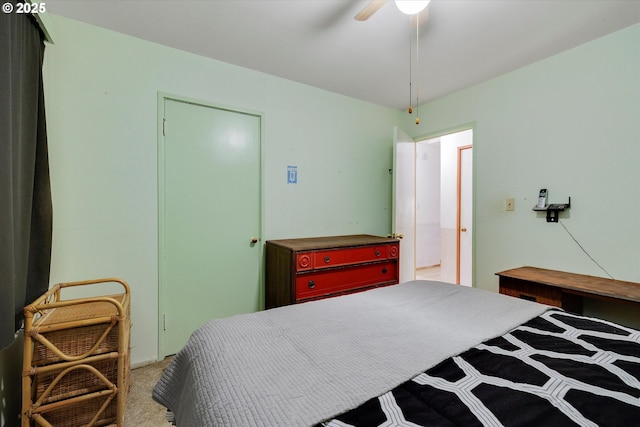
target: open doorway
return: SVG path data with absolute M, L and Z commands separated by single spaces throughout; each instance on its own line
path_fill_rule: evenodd
M 425 280 L 438 280 L 472 287 L 471 243 L 472 235 L 472 201 L 471 178 L 472 174 L 471 149 L 473 138 L 473 129 L 466 130 L 416 142 L 415 262 L 416 269 L 415 278 Z

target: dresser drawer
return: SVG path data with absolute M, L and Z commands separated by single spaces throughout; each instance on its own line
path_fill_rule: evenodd
M 396 243 L 383 245 L 321 250 L 298 253 L 296 267 L 298 272 L 326 268 L 381 261 L 388 259 L 394 259 L 398 257 L 399 251 L 399 245 Z
M 397 283 L 398 277 L 398 265 L 396 261 L 389 261 L 372 264 L 368 264 L 331 270 L 314 271 L 309 273 L 299 274 L 296 278 L 296 288 L 295 295 L 296 301 L 320 297 L 331 294 L 355 290 L 369 286 Z

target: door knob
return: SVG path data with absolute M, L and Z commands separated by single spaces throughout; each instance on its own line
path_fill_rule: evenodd
M 253 244 L 256 244 L 258 242 L 258 238 L 254 237 L 252 237 L 250 241 L 252 245 Z
M 397 239 L 403 239 L 403 234 L 393 233 L 389 234 L 388 233 L 387 237 Z
M 463 229 L 462 227 L 460 231 L 462 232 L 466 232 L 467 230 L 467 229 L 463 227 Z

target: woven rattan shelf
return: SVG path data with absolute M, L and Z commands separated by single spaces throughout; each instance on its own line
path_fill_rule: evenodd
M 120 279 L 109 278 L 58 284 L 25 308 L 24 360 L 22 378 L 23 394 L 22 427 L 41 426 L 47 427 L 104 426 L 123 426 L 124 412 L 129 384 L 130 302 L 130 290 L 127 283 Z M 114 283 L 122 287 L 123 292 L 113 295 L 100 295 L 82 298 L 62 299 L 62 289 L 81 286 L 83 291 L 93 291 L 108 283 Z

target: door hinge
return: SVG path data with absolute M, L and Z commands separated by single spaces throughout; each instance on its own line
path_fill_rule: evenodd
M 167 329 L 167 317 L 166 313 L 163 313 L 163 331 L 166 331 Z
M 163 118 L 162 128 L 162 132 L 163 136 L 166 136 L 166 118 Z

